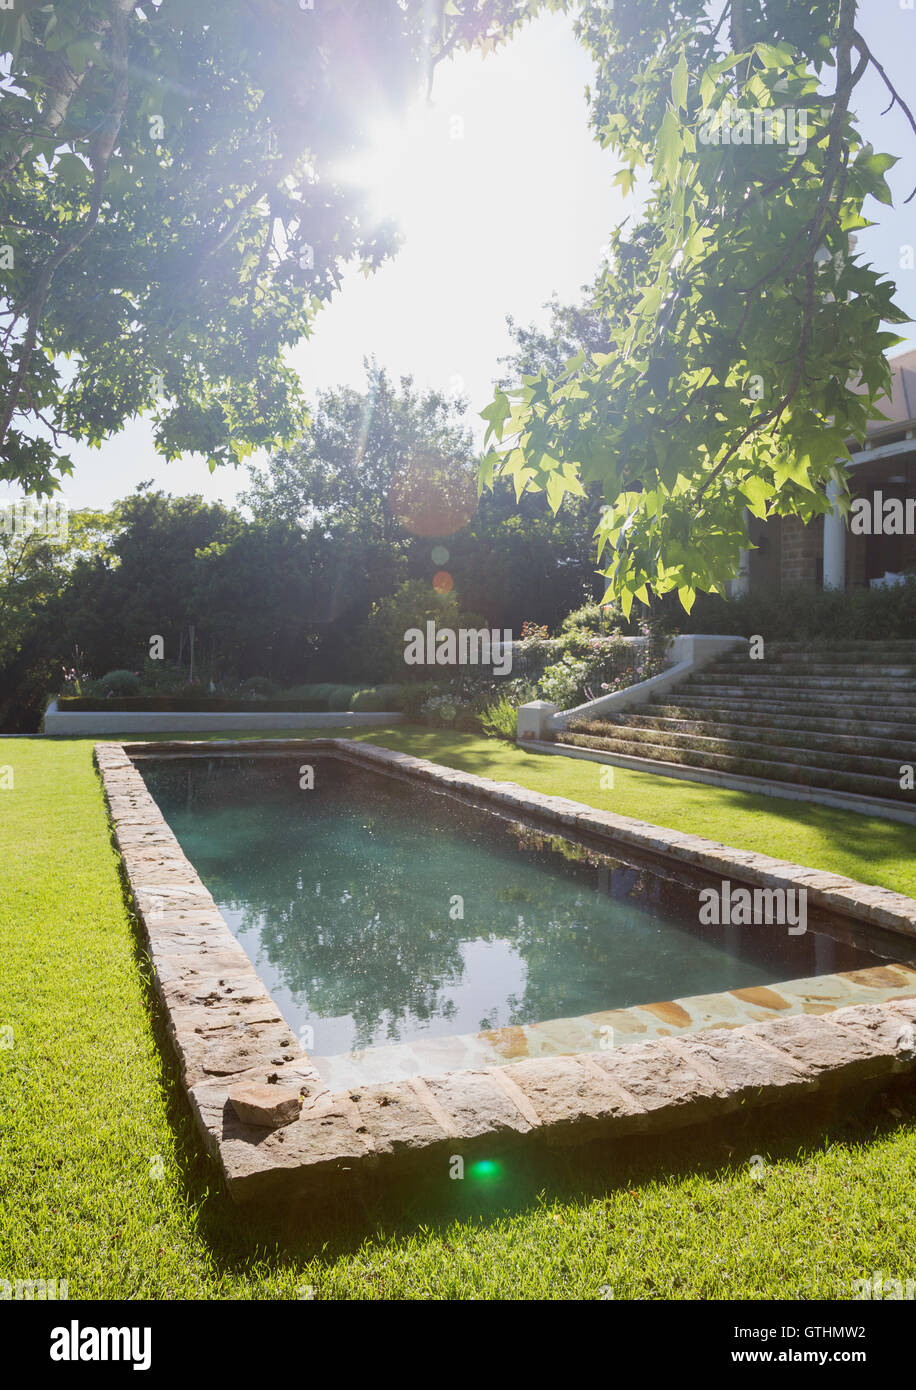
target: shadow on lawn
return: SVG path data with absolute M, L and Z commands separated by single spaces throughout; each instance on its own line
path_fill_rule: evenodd
M 752 1180 L 751 1158 L 760 1154 L 768 1164 L 802 1164 L 827 1148 L 852 1148 L 916 1125 L 916 1088 L 910 1080 L 882 1092 L 809 1101 L 789 1109 L 762 1111 L 656 1137 L 599 1142 L 568 1150 L 512 1148 L 492 1155 L 493 1170 L 476 1178 L 470 1160 L 463 1181 L 450 1180 L 445 1158 L 437 1175 L 412 1173 L 379 1187 L 363 1181 L 330 1196 L 275 1207 L 241 1208 L 234 1205 L 223 1189 L 204 1195 L 190 1172 L 187 1197 L 198 1206 L 198 1227 L 223 1269 L 243 1271 L 256 1253 L 281 1273 L 311 1262 L 310 1278 L 373 1241 L 380 1247 L 406 1249 L 416 1237 L 447 1240 L 456 1227 L 486 1226 L 565 1204 L 579 1210 L 616 1194 L 626 1193 L 625 1208 L 615 1216 L 625 1224 L 627 1207 L 637 1211 L 644 1185 L 659 1181 L 675 1185 L 682 1179 L 732 1174 L 747 1185 L 752 1202 L 758 1189 Z
M 682 779 L 665 778 L 657 774 L 629 771 L 637 790 L 619 793 L 599 791 L 586 801 L 589 805 L 671 828 L 702 834 L 708 833 L 687 823 L 692 790 L 699 798 L 713 790 L 724 814 L 733 809 L 745 816 L 767 816 L 786 826 L 788 840 L 794 827 L 802 826 L 818 835 L 826 852 L 866 856 L 878 868 L 885 863 L 899 866 L 900 860 L 916 859 L 916 827 L 893 821 L 874 818 L 826 806 L 727 788 L 716 788 Z M 511 780 L 546 791 L 544 784 L 558 755 L 525 750 L 501 741 L 434 730 L 411 724 L 385 735 L 385 744 L 460 770 L 500 780 Z M 653 807 L 639 808 L 639 783 L 656 795 L 663 786 L 672 792 L 671 815 L 659 816 Z M 773 832 L 761 826 L 760 842 L 752 846 L 756 851 L 786 858 L 773 848 Z M 827 860 L 806 855 L 805 867 L 832 871 Z M 518 766 L 507 771 L 506 757 L 510 750 L 518 755 Z M 590 765 L 582 760 L 564 759 L 560 766 L 575 762 L 577 769 Z M 371 742 L 371 730 L 362 741 Z

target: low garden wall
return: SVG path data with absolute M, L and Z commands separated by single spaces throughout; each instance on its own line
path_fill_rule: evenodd
M 269 711 L 250 707 L 233 711 L 152 711 L 105 709 L 92 711 L 60 710 L 54 700 L 44 715 L 44 733 L 51 735 L 61 734 L 83 736 L 168 732 L 197 732 L 290 729 L 388 726 L 403 721 L 404 716 L 401 712 L 307 711 Z
M 543 739 L 565 728 L 570 720 L 600 717 L 639 705 L 677 685 L 688 676 L 713 660 L 723 652 L 747 644 L 747 639 L 737 635 L 681 634 L 673 638 L 668 649 L 668 657 L 672 664 L 663 672 L 646 680 L 602 696 L 567 710 L 545 701 L 534 701 L 520 707 L 518 719 L 518 740 Z

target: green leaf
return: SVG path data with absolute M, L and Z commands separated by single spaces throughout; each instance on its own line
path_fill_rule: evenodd
M 66 153 L 57 158 L 53 164 L 51 172 L 56 181 L 67 187 L 87 187 L 92 181 L 92 173 L 89 167 L 76 154 Z
M 510 416 L 512 407 L 508 397 L 503 391 L 497 389 L 493 401 L 480 412 L 480 417 L 489 422 L 484 442 L 486 444 L 492 434 L 498 439 L 502 439 L 502 429 L 506 419 Z
M 554 471 L 548 475 L 546 486 L 546 494 L 549 506 L 554 513 L 558 511 L 567 490 L 566 482 L 561 473 Z
M 668 186 L 674 181 L 679 159 L 683 152 L 683 140 L 679 122 L 675 112 L 669 105 L 659 129 L 656 144 L 656 152 L 653 170 L 655 181 Z
M 761 519 L 765 519 L 767 515 L 766 501 L 774 494 L 774 487 L 758 476 L 751 476 L 739 482 L 739 490 L 748 500 L 749 508 L 753 515 Z
M 685 52 L 682 50 L 679 58 L 672 74 L 671 84 L 672 100 L 675 107 L 686 109 L 686 104 L 688 85 L 688 71 Z
M 76 74 L 81 75 L 85 70 L 89 62 L 99 58 L 99 40 L 90 38 L 82 38 L 68 44 L 65 51 L 68 63 Z

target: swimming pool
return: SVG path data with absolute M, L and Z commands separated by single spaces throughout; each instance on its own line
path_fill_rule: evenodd
M 762 986 L 780 980 L 860 970 L 906 955 L 898 937 L 884 948 L 877 935 L 865 945 L 846 920 L 811 913 L 806 932 L 795 935 L 779 924 L 701 926 L 697 897 L 715 878 L 680 864 L 610 856 L 584 839 L 567 837 L 470 799 L 330 756 L 207 756 L 199 751 L 192 756 L 142 757 L 136 764 L 177 839 L 307 1051 L 325 1057 L 600 1013 L 661 1000 Z

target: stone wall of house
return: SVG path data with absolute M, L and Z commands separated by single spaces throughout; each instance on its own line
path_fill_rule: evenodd
M 799 585 L 818 586 L 819 562 L 823 554 L 823 519 L 819 518 L 806 527 L 796 516 L 781 518 L 781 588 Z

